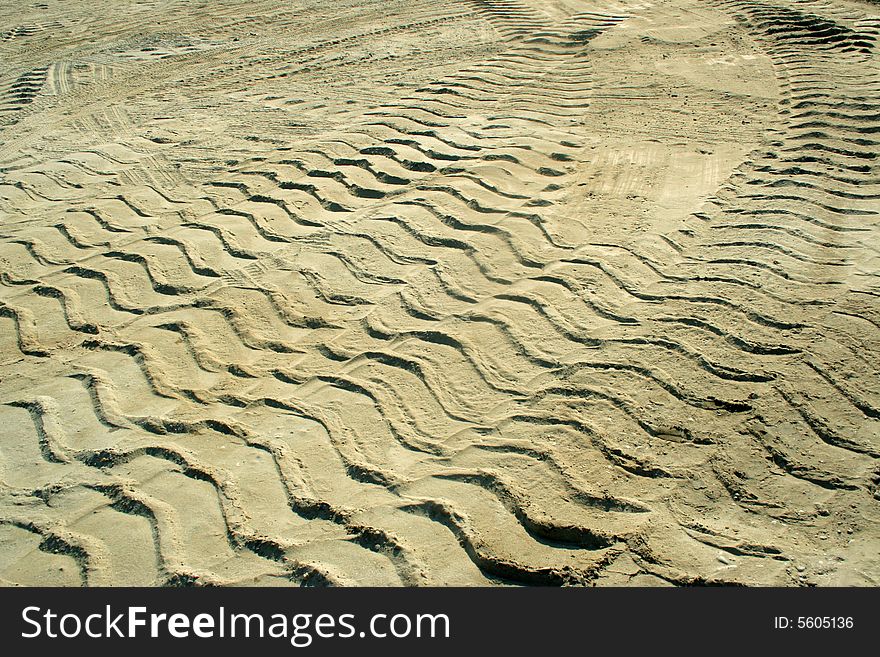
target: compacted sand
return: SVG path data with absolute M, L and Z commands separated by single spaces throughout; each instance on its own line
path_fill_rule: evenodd
M 558 0 L 122 1 L 3 1 L 0 13 L 0 583 L 33 585 L 292 584 L 323 585 L 657 584 L 880 585 L 880 283 L 880 181 L 877 160 L 880 125 L 877 4 L 846 0 Z

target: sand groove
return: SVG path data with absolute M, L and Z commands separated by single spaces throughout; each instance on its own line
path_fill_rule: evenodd
M 400 585 L 453 584 L 875 584 L 880 400 L 875 360 L 880 344 L 877 142 L 880 114 L 876 18 L 865 4 L 734 0 L 599 3 L 461 0 L 457 2 L 344 3 L 333 12 L 260 3 L 246 17 L 232 9 L 193 16 L 201 35 L 174 21 L 166 34 L 135 38 L 147 15 L 107 18 L 100 47 L 82 43 L 77 15 L 58 16 L 54 62 L 26 73 L 2 72 L 14 82 L 0 91 L 0 340 L 0 413 L 9 431 L 0 444 L 2 581 L 18 583 Z M 269 34 L 295 35 L 308 15 L 315 29 L 277 55 Z M 24 28 L 7 29 L 0 50 L 35 38 Z M 59 121 L 55 136 L 36 119 Z

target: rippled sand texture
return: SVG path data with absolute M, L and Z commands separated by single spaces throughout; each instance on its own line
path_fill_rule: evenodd
M 2 2 L 0 26 L 0 582 L 33 585 L 292 584 L 325 585 L 653 584 L 880 585 L 880 317 L 878 5 L 840 0 L 676 0 L 653 2 L 430 0 L 151 2 Z

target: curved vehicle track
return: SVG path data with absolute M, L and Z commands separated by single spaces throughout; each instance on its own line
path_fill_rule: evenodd
M 223 3 L 220 10 L 191 3 L 106 1 L 98 8 L 66 3 L 0 7 L 0 411 L 0 583 L 8 585 L 516 585 L 878 585 L 880 536 L 880 284 L 878 137 L 880 118 L 877 5 L 851 0 L 490 1 L 299 3 Z

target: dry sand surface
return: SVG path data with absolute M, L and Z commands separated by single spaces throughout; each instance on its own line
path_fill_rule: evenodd
M 357 0 L 239 1 L 3 0 L 0 11 L 0 583 L 7 585 L 363 585 L 654 584 L 880 585 L 880 225 L 880 89 L 878 4 L 847 0 Z

